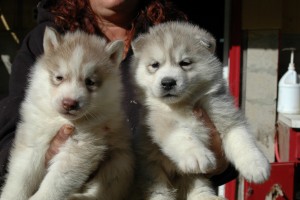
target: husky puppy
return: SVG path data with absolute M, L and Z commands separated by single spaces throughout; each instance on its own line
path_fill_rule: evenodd
M 209 182 L 201 173 L 205 173 L 216 167 L 216 159 L 213 152 L 209 149 L 210 141 L 209 131 L 201 120 L 197 119 L 193 112 L 193 108 L 200 106 L 206 111 L 216 127 L 221 137 L 225 154 L 227 158 L 248 181 L 259 183 L 268 179 L 270 168 L 268 160 L 257 146 L 255 139 L 241 111 L 236 108 L 222 76 L 222 65 L 214 54 L 215 48 L 215 40 L 211 34 L 196 26 L 186 22 L 169 22 L 152 27 L 149 32 L 141 35 L 132 42 L 134 57 L 132 61 L 132 73 L 137 89 L 139 99 L 144 106 L 141 116 L 144 116 L 144 125 L 139 131 L 135 141 L 138 154 L 139 176 L 138 185 L 142 185 L 147 188 L 141 199 L 164 200 L 182 199 L 195 200 L 224 199 L 216 196 L 214 191 Z
M 94 199 L 113 200 L 126 199 L 133 176 L 133 154 L 130 141 L 130 130 L 127 125 L 121 106 L 122 88 L 119 71 L 119 67 L 122 57 L 124 45 L 122 41 L 107 43 L 104 39 L 78 31 L 61 35 L 47 26 L 44 37 L 44 54 L 39 58 L 34 66 L 30 76 L 30 82 L 25 99 L 21 107 L 21 121 L 18 126 L 16 136 L 9 163 L 7 179 L 2 191 L 0 200 L 90 200 Z M 49 168 L 45 168 L 45 155 L 51 140 L 63 124 L 69 124 L 75 127 L 74 133 L 60 149 L 59 153 L 52 159 Z

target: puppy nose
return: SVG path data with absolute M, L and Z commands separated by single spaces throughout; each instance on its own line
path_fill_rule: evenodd
M 163 78 L 161 82 L 162 88 L 166 90 L 170 90 L 176 86 L 176 80 L 172 79 L 174 78 L 167 77 L 165 78 Z
M 64 98 L 62 101 L 62 105 L 63 107 L 66 111 L 77 110 L 79 109 L 79 102 L 73 99 L 68 98 Z

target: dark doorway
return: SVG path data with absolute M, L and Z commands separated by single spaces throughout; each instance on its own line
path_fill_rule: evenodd
M 224 34 L 224 27 L 225 5 L 225 1 L 215 0 L 205 1 L 185 0 L 173 0 L 176 6 L 181 10 L 187 14 L 191 22 L 197 24 L 208 31 L 213 34 L 216 39 L 217 43 L 217 54 L 221 61 L 223 61 L 223 56 Z

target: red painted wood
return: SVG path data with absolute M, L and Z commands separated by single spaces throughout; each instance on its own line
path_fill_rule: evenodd
M 289 161 L 292 162 L 300 163 L 300 131 L 296 129 L 291 128 L 290 131 L 290 137 L 289 154 Z
M 236 193 L 237 183 L 236 179 L 233 180 L 225 184 L 225 194 L 224 196 L 229 200 L 235 200 L 236 198 Z
M 231 94 L 234 96 L 236 106 L 239 107 L 240 103 L 240 89 L 241 83 L 240 85 L 241 73 L 241 46 L 235 45 L 233 46 L 231 46 L 229 56 L 230 56 L 229 71 L 229 86 Z
M 229 61 L 229 88 L 232 95 L 234 96 L 235 104 L 238 108 L 240 105 L 240 96 L 241 64 L 241 46 L 242 42 L 241 37 L 242 39 L 241 18 L 241 0 L 231 0 L 230 33 L 230 38 Z M 225 192 L 224 196 L 229 200 L 235 200 L 237 191 L 237 181 L 233 180 L 225 185 Z
M 244 200 L 264 200 L 266 196 L 270 193 L 271 190 L 277 183 L 283 192 L 284 196 L 280 197 L 277 197 L 276 200 L 284 200 L 288 199 L 291 200 L 295 199 L 294 196 L 294 183 L 295 167 L 295 163 L 293 162 L 283 162 L 279 163 L 272 163 L 271 174 L 269 180 L 262 184 L 255 184 L 245 181 L 244 194 Z

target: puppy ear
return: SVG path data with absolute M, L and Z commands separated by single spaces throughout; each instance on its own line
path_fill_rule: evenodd
M 142 47 L 144 44 L 144 36 L 141 35 L 139 36 L 131 42 L 131 46 L 134 54 L 137 55 L 139 51 Z
M 201 38 L 200 43 L 208 49 L 211 53 L 215 53 L 215 45 L 216 47 L 215 42 L 210 41 L 203 39 L 202 40 Z
M 110 59 L 117 65 L 119 65 L 121 63 L 124 51 L 124 47 L 125 45 L 123 41 L 121 40 L 117 40 L 109 43 L 108 44 L 105 49 L 106 49 L 106 50 L 110 55 Z
M 199 40 L 199 41 L 201 45 L 205 47 L 207 49 L 212 53 L 214 54 L 215 52 L 216 47 L 216 43 L 215 39 L 211 34 L 204 30 L 201 30 L 201 33 L 195 37 Z
M 61 36 L 57 31 L 52 28 L 48 27 L 46 27 L 44 35 L 43 42 L 44 52 L 48 52 L 56 49 L 59 45 L 61 41 Z

